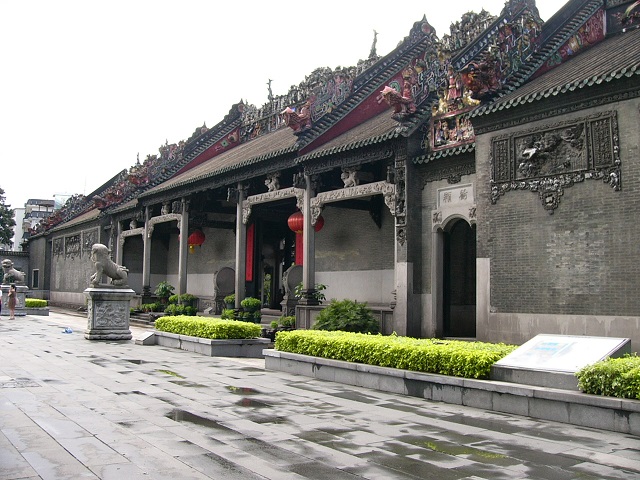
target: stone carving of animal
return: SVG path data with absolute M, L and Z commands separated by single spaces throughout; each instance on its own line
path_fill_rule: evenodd
M 90 278 L 91 285 L 95 287 L 99 285 L 103 274 L 105 274 L 112 279 L 112 285 L 125 286 L 127 285 L 128 269 L 113 262 L 109 256 L 110 251 L 104 244 L 93 244 L 91 251 L 91 259 L 95 267 L 95 272 Z
M 355 170 L 344 169 L 341 174 L 341 178 L 344 184 L 344 188 L 354 187 L 359 184 L 359 180 L 357 176 L 357 171 Z
M 3 284 L 8 284 L 15 283 L 20 284 L 24 283 L 25 274 L 15 269 L 13 262 L 9 259 L 4 259 L 2 262 L 2 268 L 4 273 L 3 278 Z

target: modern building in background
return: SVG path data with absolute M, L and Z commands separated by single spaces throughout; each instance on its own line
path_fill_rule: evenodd
M 31 232 L 42 222 L 51 216 L 54 211 L 54 200 L 50 199 L 29 199 L 23 208 L 15 208 L 15 220 L 16 224 L 14 228 L 13 247 L 13 251 L 23 251 L 23 247 L 31 236 Z

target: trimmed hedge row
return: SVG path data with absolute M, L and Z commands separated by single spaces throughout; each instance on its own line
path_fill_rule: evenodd
M 585 367 L 578 371 L 576 374 L 579 389 L 585 393 L 623 398 L 640 399 L 640 357 L 633 355 L 628 355 L 618 358 L 610 358 Z
M 156 330 L 183 335 L 212 339 L 247 339 L 259 337 L 261 333 L 261 329 L 260 325 L 244 322 L 211 318 L 194 317 L 184 316 L 164 316 L 159 318 L 155 322 L 155 326 Z
M 47 300 L 31 298 L 25 298 L 25 307 L 28 308 L 42 308 L 47 306 L 48 304 Z
M 276 350 L 352 362 L 467 378 L 489 378 L 490 366 L 517 348 L 513 345 L 431 339 L 417 339 L 393 335 L 388 336 L 330 331 L 298 330 L 289 332 L 278 332 L 275 344 Z

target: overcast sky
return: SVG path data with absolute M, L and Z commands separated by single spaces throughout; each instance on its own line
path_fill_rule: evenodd
M 233 104 L 243 99 L 259 107 L 268 101 L 267 80 L 272 79 L 273 95 L 282 95 L 318 67 L 350 66 L 369 56 L 374 28 L 377 32 L 377 54 L 384 56 L 394 49 L 425 14 L 440 38 L 465 11 L 485 9 L 497 16 L 505 4 L 500 0 L 442 2 L 406 0 L 402 2 L 371 0 L 328 0 L 306 2 L 251 0 L 227 2 L 208 0 L 76 0 L 0 0 L 0 187 L 5 190 L 6 203 L 19 208 L 30 198 L 53 198 L 54 194 L 90 193 L 120 171 L 134 165 L 139 152 L 141 161 L 167 141 L 173 144 L 189 137 L 203 122 L 210 128 L 222 120 Z M 543 21 L 551 17 L 564 1 L 538 0 L 537 5 Z

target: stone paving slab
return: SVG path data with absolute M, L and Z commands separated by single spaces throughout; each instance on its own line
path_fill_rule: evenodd
M 263 359 L 214 358 L 166 347 L 137 345 L 135 340 L 148 334 L 149 328 L 132 326 L 132 341 L 90 341 L 83 338 L 86 318 L 51 308 L 49 317 L 26 316 L 16 320 L 0 319 L 0 479 L 204 479 L 247 480 L 270 479 L 368 479 L 375 480 L 431 478 L 460 480 L 505 479 L 575 479 L 640 478 L 640 439 L 635 436 L 439 402 L 266 370 Z M 74 333 L 61 333 L 68 326 Z

